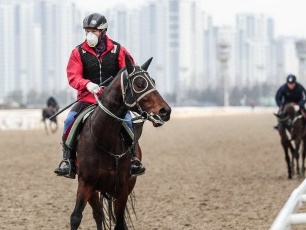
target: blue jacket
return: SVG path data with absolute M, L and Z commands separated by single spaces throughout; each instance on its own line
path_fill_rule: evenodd
M 306 101 L 306 91 L 304 87 L 300 84 L 297 81 L 295 88 L 292 90 L 291 91 L 287 85 L 287 84 L 282 85 L 278 90 L 275 97 L 276 103 L 278 107 L 282 107 L 283 106 L 287 103 L 291 102 L 296 103 L 300 106 L 300 108 L 304 107 L 304 105 Z

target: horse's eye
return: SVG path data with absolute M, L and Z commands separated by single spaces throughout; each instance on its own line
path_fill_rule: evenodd
M 144 89 L 142 88 L 146 87 L 147 82 L 143 79 L 139 79 L 136 83 L 136 86 L 140 89 Z
M 148 84 L 147 80 L 144 77 L 140 76 L 136 76 L 134 80 L 133 79 L 134 89 L 137 92 L 141 92 L 143 90 L 147 88 Z

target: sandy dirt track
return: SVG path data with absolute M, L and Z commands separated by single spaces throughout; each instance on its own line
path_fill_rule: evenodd
M 247 229 L 254 230 L 268 229 L 294 188 L 300 184 L 303 179 L 288 180 L 283 151 L 280 147 L 278 133 L 271 128 L 275 122 L 274 115 L 270 114 L 251 114 L 209 117 L 196 117 L 188 119 L 174 118 L 164 126 L 157 129 L 153 128 L 151 124 L 147 123 L 140 141 L 144 154 L 143 162 L 147 169 L 147 173 L 138 178 L 135 190 L 137 201 L 136 209 L 138 217 L 134 219 L 135 230 L 170 230 L 188 229 L 219 230 L 228 229 L 243 230 Z M 69 229 L 69 219 L 74 206 L 77 181 L 55 176 L 53 171 L 61 158 L 60 132 L 47 136 L 43 129 L 31 131 L 0 131 L 1 167 L 0 180 L 0 229 L 15 230 L 26 230 Z M 96 229 L 89 204 L 85 209 L 80 229 Z

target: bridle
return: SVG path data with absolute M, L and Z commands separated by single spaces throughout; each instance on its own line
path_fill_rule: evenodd
M 153 79 L 149 76 L 148 72 L 143 70 L 140 68 L 136 71 L 135 67 L 132 73 L 128 74 L 127 71 L 123 71 L 120 76 L 121 88 L 122 95 L 124 104 L 128 110 L 136 106 L 137 108 L 137 115 L 132 120 L 134 121 L 139 120 L 144 121 L 148 120 L 156 123 L 163 124 L 164 122 L 158 115 L 154 114 L 150 114 L 142 109 L 140 105 L 139 106 L 139 101 L 151 92 L 156 91 L 155 83 Z M 99 106 L 105 113 L 119 121 L 128 121 L 130 120 L 120 118 L 107 109 L 101 102 L 96 94 L 93 94 Z M 146 83 L 145 87 L 143 89 L 139 90 L 134 87 L 134 81 L 138 78 L 142 78 L 142 81 Z
M 278 118 L 278 121 L 282 128 L 291 128 L 293 124 L 293 121 L 289 115 L 286 115 L 286 116 L 282 118 Z
M 301 114 L 293 117 L 293 118 L 288 114 L 287 113 L 285 117 L 279 117 L 278 119 L 279 125 L 280 123 L 281 127 L 291 129 L 296 121 L 301 118 L 303 118 L 303 116 Z

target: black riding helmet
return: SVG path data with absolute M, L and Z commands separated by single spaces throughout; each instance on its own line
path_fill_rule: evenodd
M 296 76 L 292 74 L 291 74 L 287 76 L 287 83 L 296 83 Z
M 94 29 L 102 30 L 106 31 L 108 27 L 107 21 L 105 17 L 102 15 L 98 13 L 94 13 L 84 18 L 83 23 L 83 29 L 89 28 Z

